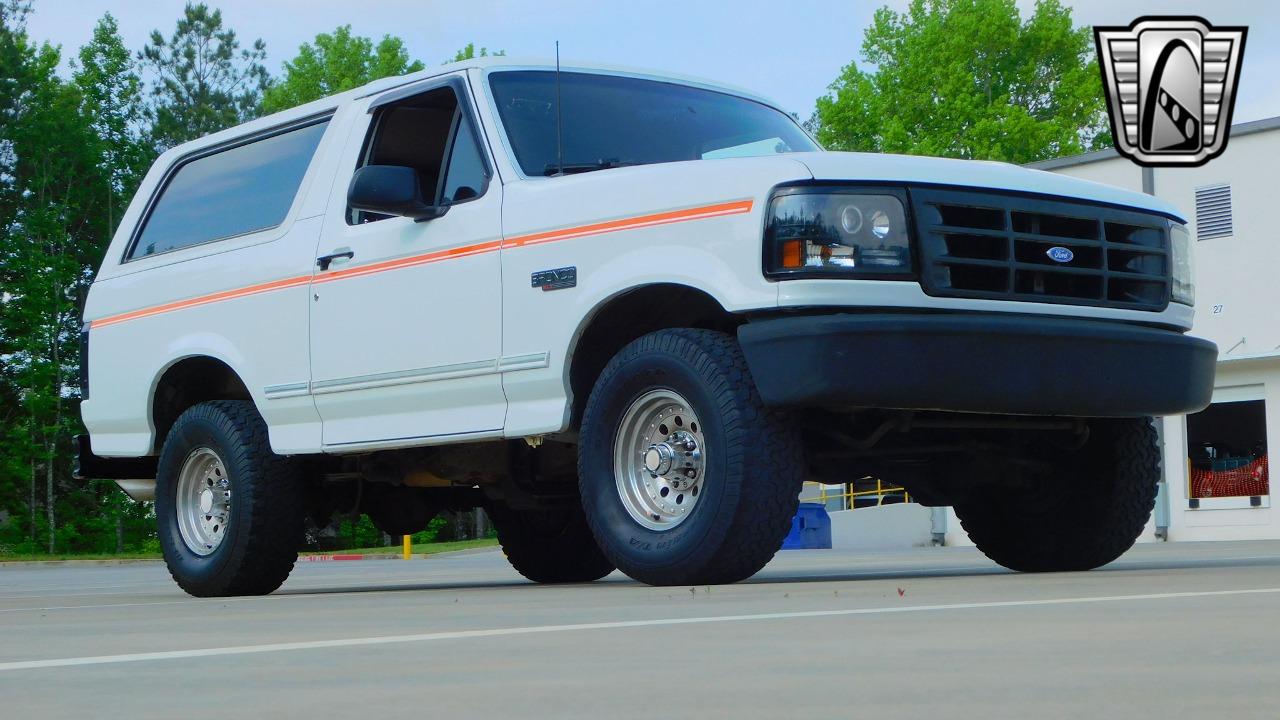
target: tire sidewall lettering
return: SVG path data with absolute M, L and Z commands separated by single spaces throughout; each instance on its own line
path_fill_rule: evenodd
M 725 499 L 728 459 L 725 455 L 724 421 L 705 389 L 706 382 L 693 367 L 668 354 L 649 351 L 632 356 L 599 390 L 608 393 L 607 400 L 598 410 L 610 420 L 608 437 L 594 438 L 587 451 L 588 469 L 592 482 L 583 485 L 584 493 L 593 493 L 593 507 L 613 537 L 613 550 L 644 564 L 665 566 L 695 562 L 704 540 L 714 533 L 718 512 Z M 667 531 L 655 531 L 639 526 L 625 508 L 617 490 L 613 464 L 613 448 L 618 421 L 630 404 L 646 392 L 659 388 L 673 390 L 685 398 L 697 415 L 708 443 L 706 479 L 702 486 L 702 496 L 691 515 L 677 527 Z

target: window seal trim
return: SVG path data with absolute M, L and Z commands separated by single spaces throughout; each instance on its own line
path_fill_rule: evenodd
M 300 129 L 331 121 L 337 109 L 329 109 L 322 112 L 254 133 L 233 138 L 225 142 L 202 148 L 176 158 L 169 166 L 149 198 L 139 220 L 133 229 L 119 261 L 120 266 L 233 239 L 280 228 L 289 222 L 301 188 L 301 181 L 288 210 L 282 221 L 274 225 L 223 236 L 138 257 L 131 257 L 159 200 L 182 168 L 194 161 Z M 308 173 L 321 145 L 325 139 L 323 134 L 308 163 Z
M 433 203 L 438 204 L 444 202 L 444 190 L 448 183 L 448 176 L 453 166 L 453 154 L 458 142 L 458 136 L 465 122 L 464 113 L 461 107 L 461 100 L 455 108 L 454 115 L 451 121 L 449 133 L 442 156 L 441 170 L 439 174 L 433 196 Z M 487 191 L 487 177 L 485 183 Z

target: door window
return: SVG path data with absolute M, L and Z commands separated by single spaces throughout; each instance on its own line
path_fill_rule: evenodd
M 453 204 L 479 197 L 487 186 L 488 169 L 469 113 L 459 99 L 454 87 L 447 86 L 425 92 L 377 109 L 361 165 L 393 165 L 413 168 L 417 173 L 424 200 L 433 204 Z M 348 209 L 348 223 L 359 224 L 380 221 L 390 216 Z

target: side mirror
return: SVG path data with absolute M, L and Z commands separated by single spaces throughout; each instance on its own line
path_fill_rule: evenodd
M 448 205 L 438 206 L 428 204 L 423 198 L 417 171 L 410 167 L 387 165 L 369 165 L 358 169 L 354 174 L 348 188 L 348 205 L 353 209 L 386 215 L 409 217 L 419 222 L 438 218 L 446 213 Z

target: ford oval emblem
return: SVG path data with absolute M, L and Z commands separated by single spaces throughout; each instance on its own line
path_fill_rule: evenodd
M 1068 248 L 1059 246 L 1055 246 L 1045 251 L 1048 257 L 1058 263 L 1066 263 L 1071 262 L 1074 258 L 1074 254 L 1072 250 Z

